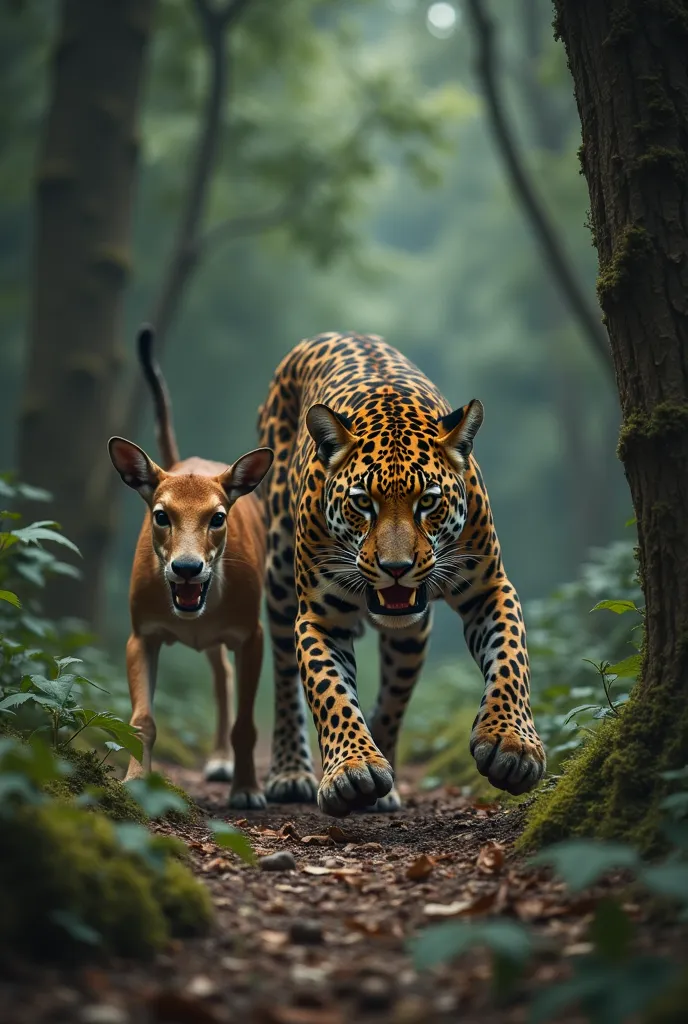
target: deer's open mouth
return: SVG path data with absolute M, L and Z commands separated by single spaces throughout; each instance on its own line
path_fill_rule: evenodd
M 210 583 L 210 578 L 204 582 L 188 582 L 180 583 L 170 582 L 170 585 L 174 607 L 178 610 L 186 613 L 197 612 L 203 608 Z
M 378 615 L 398 616 L 419 614 L 425 611 L 428 602 L 426 585 L 422 585 L 416 588 L 406 587 L 399 584 L 394 584 L 381 590 L 377 590 L 369 586 L 366 593 L 368 610 L 373 614 Z

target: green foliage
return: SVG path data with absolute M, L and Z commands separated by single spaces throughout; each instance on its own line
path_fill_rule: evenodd
M 638 953 L 635 948 L 635 925 L 616 898 L 603 898 L 598 902 L 587 934 L 593 952 L 573 958 L 571 976 L 548 987 L 540 988 L 531 1003 L 529 1023 L 537 1024 L 558 1018 L 563 1011 L 577 1008 L 591 1024 L 623 1024 L 660 1002 L 670 987 L 678 984 L 678 997 L 682 999 L 680 966 L 668 957 Z M 688 830 L 675 830 L 688 811 L 686 804 L 664 802 L 668 816 L 667 833 L 673 840 L 671 852 L 659 863 L 647 864 L 636 850 L 627 844 L 572 839 L 546 849 L 531 861 L 535 865 L 550 865 L 573 894 L 597 883 L 606 873 L 621 869 L 633 876 L 636 883 L 652 899 L 665 901 L 686 920 L 688 916 Z M 529 927 L 513 921 L 497 919 L 488 921 L 448 923 L 428 929 L 412 941 L 411 948 L 417 968 L 424 969 L 449 961 L 477 945 L 491 950 L 493 961 L 493 980 L 497 996 L 506 994 L 536 953 L 539 945 Z M 671 773 L 671 781 L 686 784 L 688 769 Z
M 18 809 L 0 835 L 0 874 L 3 891 L 3 913 L 0 924 L 0 942 L 7 947 L 42 957 L 87 956 L 92 947 L 123 955 L 146 956 L 163 947 L 172 935 L 200 933 L 206 929 L 211 918 L 210 900 L 205 890 L 161 845 L 161 841 L 142 826 L 132 824 L 115 826 L 103 815 L 56 803 L 33 807 L 26 805 Z
M 0 610 L 0 882 L 3 910 L 0 922 L 0 944 L 38 957 L 87 957 L 96 951 L 148 957 L 175 936 L 205 932 L 212 916 L 208 894 L 179 861 L 185 849 L 179 841 L 151 833 L 145 824 L 152 818 L 174 815 L 188 819 L 192 813 L 186 796 L 157 775 L 125 786 L 112 777 L 106 758 L 123 749 L 140 758 L 142 747 L 135 731 L 110 710 L 83 707 L 81 697 L 86 690 L 107 691 L 76 670 L 83 662 L 71 652 L 75 634 L 65 634 L 40 617 L 39 589 L 57 562 L 42 545 L 57 538 L 68 549 L 71 544 L 46 521 L 26 527 L 16 527 L 17 515 L 11 513 L 12 530 L 0 533 L 0 580 L 20 589 L 23 600 L 5 600 Z M 113 738 L 105 742 L 105 753 L 77 749 L 76 743 L 101 733 Z M 3 480 L 2 486 L 16 497 L 20 490 Z
M 550 768 L 556 771 L 564 756 L 579 747 L 588 734 L 591 723 L 616 714 L 629 697 L 627 693 L 613 693 L 617 680 L 634 680 L 640 667 L 639 645 L 641 637 L 623 616 L 627 612 L 640 613 L 641 596 L 632 542 L 615 542 L 606 548 L 593 551 L 574 582 L 562 586 L 547 599 L 528 603 L 526 610 L 532 677 L 532 706 L 538 730 L 547 748 Z M 617 623 L 606 611 L 621 616 Z M 610 600 L 610 593 L 618 596 Z
M 250 865 L 255 865 L 256 858 L 248 838 L 239 830 L 225 821 L 212 819 L 207 823 L 213 834 L 213 838 L 217 845 L 234 853 L 243 861 Z
M 83 661 L 69 653 L 59 655 L 60 649 L 70 651 L 79 635 L 60 633 L 55 625 L 41 618 L 39 592 L 49 575 L 72 570 L 43 546 L 48 542 L 55 543 L 74 551 L 78 551 L 53 522 L 44 520 L 22 527 L 16 525 L 20 515 L 13 513 L 0 513 L 0 528 L 3 518 L 11 521 L 12 529 L 0 531 L 0 584 L 10 583 L 13 589 L 0 591 L 5 597 L 0 609 L 0 716 L 11 716 L 20 730 L 25 727 L 32 735 L 50 728 L 53 745 L 66 748 L 86 731 L 100 730 L 139 760 L 142 755 L 142 745 L 135 730 L 111 711 L 83 707 L 83 694 L 88 689 L 103 689 L 86 675 L 73 671 Z M 10 482 L 2 477 L 3 498 L 27 497 L 27 493 L 44 497 L 43 493 Z M 14 592 L 14 587 L 28 593 L 22 602 Z

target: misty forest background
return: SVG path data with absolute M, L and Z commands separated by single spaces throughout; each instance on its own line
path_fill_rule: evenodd
M 628 652 L 628 628 L 618 637 L 587 614 L 598 599 L 634 595 L 630 498 L 615 451 L 620 417 L 613 375 L 552 275 L 497 148 L 478 64 L 479 42 L 467 8 L 422 0 L 253 1 L 222 37 L 228 77 L 217 134 L 217 157 L 200 226 L 207 240 L 170 321 L 161 360 L 170 389 L 181 452 L 229 462 L 256 444 L 256 413 L 278 361 L 301 338 L 329 330 L 379 333 L 418 364 L 455 406 L 479 396 L 487 413 L 475 450 L 486 479 L 509 574 L 525 602 L 533 659 L 536 718 L 553 750 L 575 746 L 565 713 L 598 686 L 595 671 L 582 657 L 618 659 Z M 137 379 L 134 332 L 156 310 L 179 228 L 208 97 L 213 56 L 191 0 L 159 0 L 140 102 L 140 144 L 131 252 L 120 254 L 126 285 L 112 378 L 112 401 L 123 404 Z M 49 94 L 56 8 L 40 0 L 26 0 L 0 8 L 1 135 L 5 146 L 0 172 L 0 468 L 16 469 L 23 415 L 31 302 L 32 216 L 36 170 Z M 595 311 L 596 258 L 587 224 L 588 193 L 576 157 L 581 132 L 563 47 L 553 40 L 549 0 L 493 3 L 495 74 L 508 125 L 580 291 Z M 412 704 L 406 750 L 430 757 L 430 772 L 451 773 L 454 758 L 468 766 L 468 728 L 480 695 L 480 678 L 465 653 L 459 621 L 445 609 L 439 609 L 428 668 Z M 123 648 L 128 629 L 127 580 L 144 506 L 110 470 L 104 432 L 97 442 L 93 479 L 108 481 L 98 513 L 109 539 L 103 586 L 88 603 L 92 628 L 109 658 L 88 641 L 88 654 L 126 712 Z M 211 683 L 204 659 L 176 646 L 163 657 L 158 704 L 163 719 L 158 754 L 192 758 L 211 736 Z M 359 679 L 368 701 L 377 675 L 374 639 L 366 636 L 359 649 Z M 140 391 L 140 414 L 131 437 L 156 457 L 149 397 Z M 93 481 L 86 477 L 59 518 L 70 537 Z M 87 436 L 95 429 L 76 401 L 51 411 Z M 267 728 L 271 715 L 271 665 L 267 646 L 258 715 Z M 452 720 L 460 731 L 458 746 L 438 737 L 437 724 Z M 69 449 L 56 460 L 68 472 Z

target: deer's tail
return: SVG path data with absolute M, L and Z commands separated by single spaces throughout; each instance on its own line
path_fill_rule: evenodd
M 163 469 L 167 470 L 180 460 L 172 419 L 171 403 L 166 383 L 153 351 L 154 331 L 150 325 L 144 325 L 139 329 L 137 341 L 139 358 L 144 376 L 152 394 L 154 406 L 156 436 Z

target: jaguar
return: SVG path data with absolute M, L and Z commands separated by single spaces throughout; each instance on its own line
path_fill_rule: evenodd
M 259 416 L 260 444 L 275 451 L 274 467 L 261 486 L 268 531 L 266 590 L 275 679 L 275 718 L 271 764 L 266 783 L 266 798 L 278 802 L 317 802 L 322 812 L 339 818 L 355 810 L 395 811 L 402 805 L 394 780 L 397 739 L 405 709 L 422 669 L 431 631 L 433 602 L 442 599 L 461 617 L 467 646 L 486 683 L 469 742 L 478 770 L 496 788 L 520 795 L 538 785 L 547 763 L 531 714 L 529 665 L 523 616 L 518 596 L 505 571 L 486 488 L 472 448 L 483 417 L 483 405 L 476 399 L 453 411 L 438 389 L 407 358 L 377 336 L 330 333 L 300 342 L 279 364 Z M 357 696 L 354 644 L 368 622 L 379 632 L 381 679 L 376 705 L 367 722 Z M 304 694 L 318 733 L 323 776 L 318 786 L 310 752 Z

